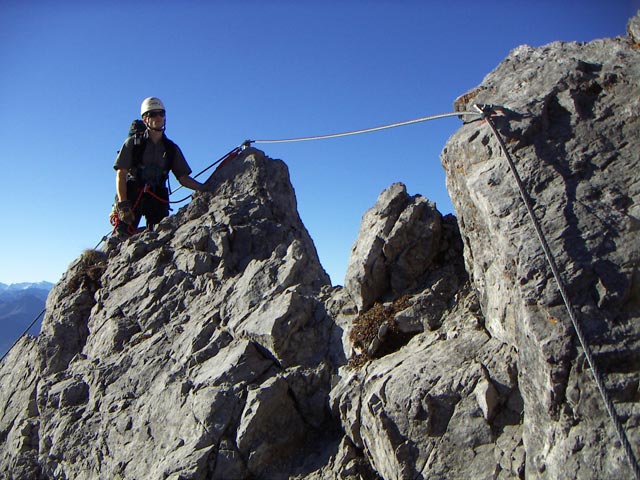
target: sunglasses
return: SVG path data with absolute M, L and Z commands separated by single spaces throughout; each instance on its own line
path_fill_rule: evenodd
M 166 112 L 164 110 L 161 110 L 157 111 L 151 111 L 146 113 L 146 117 L 147 116 L 151 118 L 160 117 L 165 117 Z

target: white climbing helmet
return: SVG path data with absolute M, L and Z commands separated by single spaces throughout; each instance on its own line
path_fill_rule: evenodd
M 155 97 L 147 97 L 142 101 L 141 108 L 141 114 L 140 112 L 141 117 L 150 111 L 157 110 L 166 110 L 163 103 L 159 98 Z

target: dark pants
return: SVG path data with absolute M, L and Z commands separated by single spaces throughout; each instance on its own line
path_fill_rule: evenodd
M 132 181 L 127 181 L 127 197 L 132 205 L 135 218 L 134 222 L 130 225 L 123 222 L 118 225 L 118 230 L 121 232 L 131 234 L 136 232 L 140 221 L 143 216 L 145 217 L 147 228 L 151 229 L 164 218 L 169 215 L 168 190 L 164 185 L 149 188 L 153 194 L 145 192 L 141 194 L 144 190 L 144 186 Z M 164 201 L 155 198 L 156 196 L 164 200 Z

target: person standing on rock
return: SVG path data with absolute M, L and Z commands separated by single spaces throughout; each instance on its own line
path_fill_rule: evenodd
M 192 171 L 179 147 L 165 136 L 166 120 L 166 110 L 162 101 L 154 96 L 143 99 L 140 113 L 144 124 L 143 131 L 138 135 L 129 135 L 118 154 L 114 166 L 116 173 L 116 211 L 118 219 L 117 232 L 129 235 L 136 232 L 142 216 L 146 219 L 147 228 L 152 230 L 154 226 L 169 214 L 169 193 L 166 185 L 170 170 L 183 187 L 198 191 L 205 191 L 205 186 L 191 177 Z

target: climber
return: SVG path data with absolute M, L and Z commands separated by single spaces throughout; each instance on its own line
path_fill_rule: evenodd
M 116 173 L 116 204 L 114 210 L 118 218 L 117 233 L 128 235 L 136 232 L 142 216 L 146 219 L 147 229 L 152 230 L 154 225 L 169 214 L 169 194 L 166 184 L 171 170 L 181 185 L 193 190 L 202 191 L 206 190 L 205 185 L 191 177 L 192 171 L 179 147 L 165 136 L 166 120 L 166 110 L 162 101 L 154 96 L 143 99 L 140 112 L 145 128 L 140 136 L 132 135 L 127 138 L 118 154 L 114 166 Z

